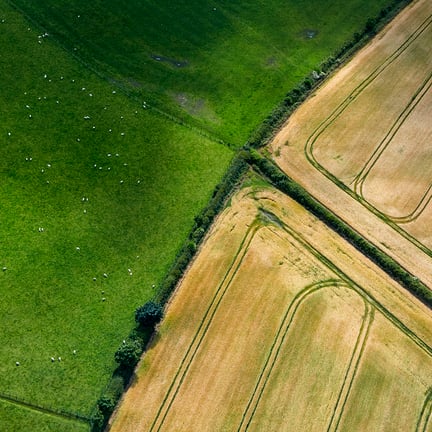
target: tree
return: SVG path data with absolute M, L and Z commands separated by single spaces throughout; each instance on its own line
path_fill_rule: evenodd
M 126 340 L 122 344 L 115 353 L 114 357 L 119 366 L 125 369 L 133 369 L 138 362 L 142 352 L 142 343 L 138 340 Z
M 143 326 L 148 327 L 153 327 L 162 319 L 163 315 L 163 311 L 162 307 L 158 304 L 153 302 L 154 301 L 150 301 L 137 308 L 135 312 L 135 318 L 136 322 Z
M 111 397 L 104 395 L 98 401 L 98 407 L 101 412 L 105 418 L 110 416 L 112 413 L 115 407 L 115 403 L 112 399 Z

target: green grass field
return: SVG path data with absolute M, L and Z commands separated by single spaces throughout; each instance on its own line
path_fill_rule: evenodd
M 44 432 L 88 432 L 89 426 L 85 423 L 66 419 L 18 406 L 14 404 L 5 403 L 0 401 L 0 430 L 5 431 L 21 431 Z
M 89 415 L 114 369 L 113 353 L 133 327 L 133 310 L 155 294 L 153 287 L 163 277 L 192 224 L 194 215 L 205 205 L 232 157 L 230 150 L 162 117 L 130 100 L 70 57 L 47 38 L 38 38 L 39 32 L 1 0 L 0 5 L 2 59 L 0 108 L 2 115 L 0 126 L 0 268 L 5 268 L 0 274 L 0 394 L 5 393 L 51 409 L 61 409 Z M 9 430 L 30 430 L 11 424 Z M 12 417 L 20 424 L 21 415 Z
M 69 50 L 100 71 L 107 78 L 127 87 L 136 96 L 205 129 L 236 146 L 242 145 L 251 133 L 283 98 L 285 94 L 338 48 L 357 31 L 363 28 L 368 17 L 374 16 L 392 1 L 386 0 L 339 0 L 328 2 L 305 0 L 286 1 L 280 0 L 203 1 L 133 0 L 122 2 L 115 0 L 96 1 L 74 0 L 49 0 L 42 2 L 27 0 L 13 0 L 14 4 L 21 8 L 57 38 Z

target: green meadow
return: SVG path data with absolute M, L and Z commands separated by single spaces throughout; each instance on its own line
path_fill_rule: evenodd
M 0 8 L 1 79 L 2 83 L 0 102 L 0 293 L 0 393 L 16 397 L 51 410 L 63 410 L 89 416 L 115 368 L 114 352 L 133 327 L 133 310 L 155 294 L 154 286 L 160 282 L 193 224 L 193 218 L 205 205 L 232 158 L 232 152 L 224 146 L 209 140 L 141 106 L 89 71 L 46 37 L 40 39 L 41 32 L 1 1 Z M 0 419 L 9 412 L 0 405 Z M 10 430 L 30 430 L 11 426 Z
M 374 16 L 392 1 L 386 0 L 315 1 L 307 0 L 205 0 L 172 1 L 168 0 L 132 0 L 128 1 L 108 0 L 47 0 L 42 2 L 30 0 L 13 1 L 61 42 L 69 51 L 77 55 L 108 79 L 126 88 L 131 94 L 208 131 L 234 146 L 239 146 L 245 143 L 249 135 L 283 98 L 285 94 L 338 48 L 357 31 L 363 29 L 367 18 Z
M 0 0 L 0 292 L 0 431 L 78 431 L 90 429 L 84 422 L 68 419 L 69 413 L 90 417 L 115 368 L 114 352 L 134 326 L 133 310 L 152 297 L 193 224 L 193 218 L 205 206 L 234 155 L 230 147 L 240 147 L 286 93 L 357 30 L 390 1 L 337 1 L 324 5 L 318 1 L 200 1 L 181 2 L 153 1 L 14 1 Z M 10 402 L 9 397 L 21 400 L 21 405 Z M 65 417 L 49 414 L 64 410 Z

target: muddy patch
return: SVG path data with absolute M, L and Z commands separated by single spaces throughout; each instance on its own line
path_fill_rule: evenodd
M 311 39 L 315 38 L 318 34 L 318 31 L 313 29 L 304 29 L 300 34 L 300 36 L 304 39 Z
M 202 98 L 198 98 L 186 93 L 178 93 L 173 95 L 174 99 L 180 107 L 184 109 L 190 115 L 212 121 L 218 123 L 218 118 L 212 109 L 208 105 L 206 100 Z
M 150 57 L 154 60 L 158 62 L 161 62 L 177 68 L 183 68 L 189 66 L 189 62 L 186 60 L 180 60 L 172 58 L 159 55 L 152 54 Z

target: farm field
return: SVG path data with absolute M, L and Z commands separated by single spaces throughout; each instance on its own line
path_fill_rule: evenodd
M 48 0 L 41 2 L 29 0 L 12 0 L 11 4 L 21 9 L 61 43 L 68 51 L 90 65 L 111 82 L 125 89 L 140 100 L 176 116 L 222 139 L 230 145 L 238 147 L 244 144 L 253 130 L 259 125 L 284 97 L 288 91 L 294 87 L 357 32 L 363 29 L 368 18 L 377 16 L 380 10 L 392 4 L 392 0 L 336 0 L 331 2 L 295 0 L 269 0 L 205 1 L 131 0 L 124 2 L 113 0 L 96 1 L 76 0 Z
M 234 196 L 229 207 L 221 214 L 171 301 L 156 338 L 138 366 L 136 379 L 126 393 L 112 422 L 111 431 L 260 431 L 305 430 L 310 431 L 425 430 L 429 427 L 432 353 L 431 311 L 410 295 L 357 251 L 291 199 L 269 187 L 258 186 L 243 189 Z
M 0 53 L 2 90 L 0 100 L 0 327 L 0 431 L 89 431 L 97 401 L 109 384 L 119 390 L 120 380 L 109 380 L 116 366 L 113 354 L 134 327 L 134 309 L 158 294 L 158 288 L 201 209 L 206 205 L 238 148 L 290 90 L 391 1 L 335 1 L 323 8 L 322 2 L 266 1 L 157 3 L 153 2 L 0 0 Z M 303 215 L 301 208 L 274 191 L 238 195 L 234 200 L 239 215 L 227 212 L 233 223 L 229 234 L 217 225 L 212 232 L 219 244 L 212 244 L 202 262 L 201 285 L 187 306 L 175 298 L 161 332 L 139 373 L 148 367 L 153 393 L 146 403 L 153 408 L 150 429 L 245 430 L 279 430 L 286 419 L 301 428 L 312 412 L 307 389 L 331 375 L 332 383 L 318 387 L 328 402 L 306 427 L 320 431 L 323 426 L 359 427 L 363 419 L 345 413 L 353 410 L 351 393 L 370 411 L 375 426 L 390 427 L 387 421 L 401 405 L 413 407 L 412 417 L 400 418 L 398 426 L 417 424 L 427 429 L 430 409 L 428 366 L 430 357 L 429 312 L 382 275 L 368 270 L 369 263 L 350 249 L 343 253 L 336 237 L 324 230 L 332 255 L 314 240 L 320 224 L 304 213 L 310 224 L 291 230 L 285 222 L 291 211 Z M 418 122 L 427 117 L 428 81 L 418 82 L 416 88 L 407 91 L 407 123 L 399 128 L 400 141 L 410 138 L 411 107 L 419 113 Z M 376 368 L 373 383 L 367 379 L 371 364 L 384 365 L 393 352 L 382 343 L 388 332 L 410 361 L 397 373 Z M 380 418 L 361 389 L 373 389 L 376 381 L 390 388 L 380 403 L 391 402 L 393 411 Z M 172 362 L 161 361 L 172 378 L 169 388 L 155 376 L 150 361 L 160 347 L 174 350 Z M 273 418 L 269 413 L 271 400 L 281 399 L 283 415 Z M 291 345 L 301 354 L 313 345 L 315 353 L 300 365 Z M 134 427 L 150 420 L 133 412 L 128 420 Z M 298 397 L 283 394 L 283 384 L 287 378 Z M 191 397 L 198 386 L 210 393 L 199 401 Z M 401 403 L 399 393 L 402 384 L 413 391 Z M 361 178 L 361 191 L 375 188 Z M 202 408 L 214 414 L 196 420 Z M 196 287 L 197 281 L 188 276 L 183 284 Z M 323 367 L 312 377 L 307 372 L 319 364 Z M 409 59 L 401 59 L 400 67 L 409 70 Z M 349 272 L 360 265 L 359 280 Z M 243 271 L 256 265 L 261 273 Z M 210 368 L 213 378 L 202 376 Z M 179 338 L 172 342 L 171 328 Z M 418 52 L 430 54 L 418 44 Z M 426 190 L 422 204 L 430 198 Z M 225 326 L 233 318 L 236 326 Z M 232 405 L 220 406 L 228 398 Z
M 229 149 L 163 117 L 156 112 L 147 110 L 98 77 L 72 58 L 48 37 L 2 0 L 0 4 L 1 90 L 0 105 L 0 251 L 0 431 L 89 430 L 89 424 L 67 420 L 76 413 L 88 419 L 115 369 L 114 352 L 134 326 L 133 311 L 156 294 L 153 286 L 162 280 L 193 224 L 193 218 L 206 204 L 233 156 Z M 12 399 L 24 400 L 24 406 L 13 404 Z M 64 411 L 63 419 L 50 414 Z
M 432 3 L 419 0 L 414 2 L 377 37 L 329 80 L 292 116 L 271 144 L 274 159 L 286 173 L 300 183 L 320 200 L 381 247 L 432 288 L 430 269 L 432 253 L 432 232 L 429 222 L 432 215 L 431 198 L 432 173 L 431 168 L 432 155 L 430 147 L 432 128 L 430 120 L 432 73 Z

